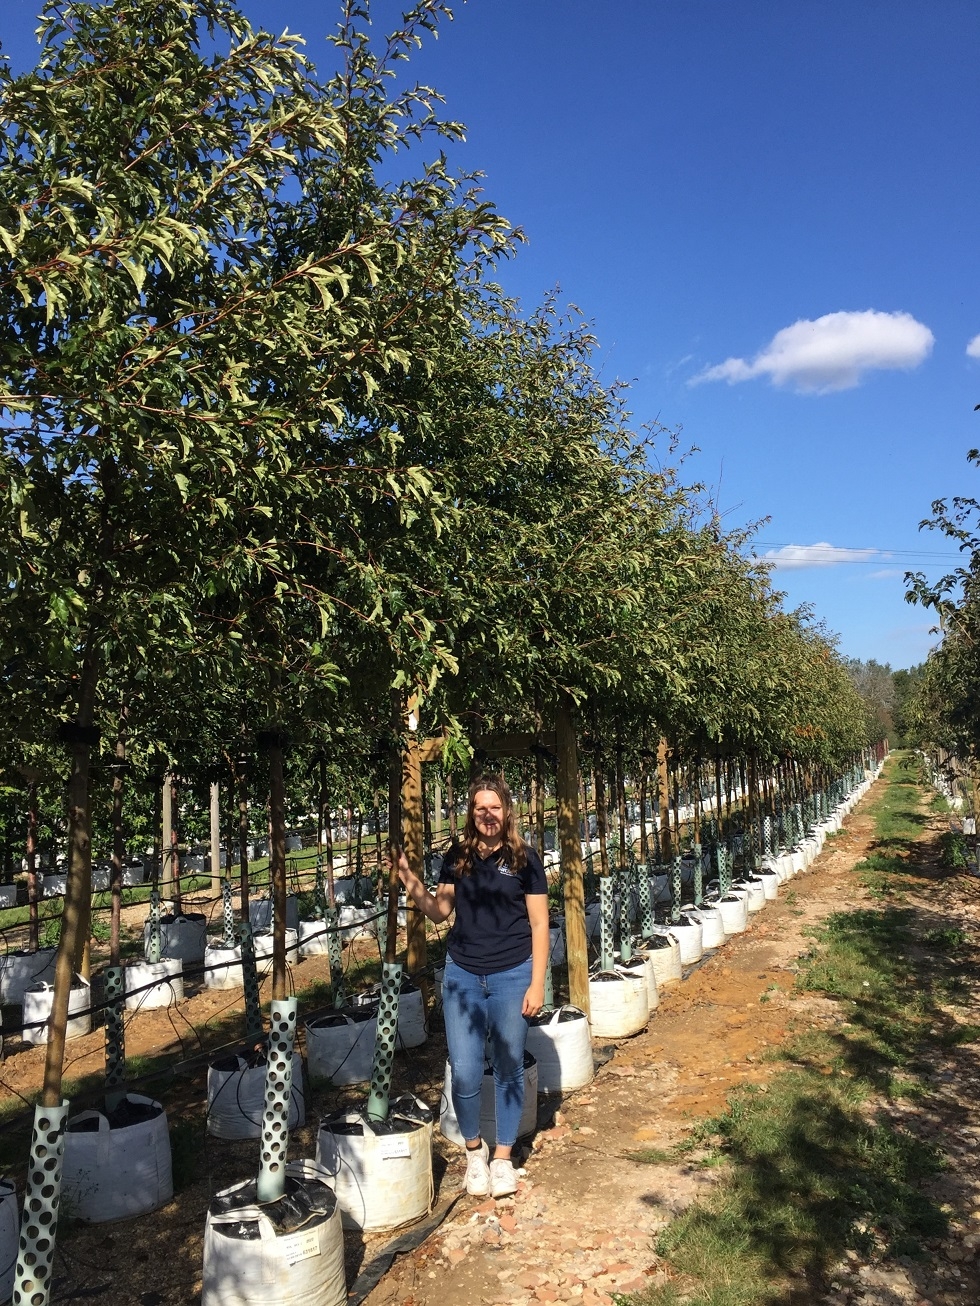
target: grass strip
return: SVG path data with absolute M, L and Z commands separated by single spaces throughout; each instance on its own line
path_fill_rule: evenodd
M 787 1064 L 764 1086 L 746 1085 L 733 1092 L 724 1115 L 701 1122 L 673 1154 L 635 1154 L 648 1164 L 676 1164 L 681 1155 L 696 1165 L 723 1167 L 716 1188 L 661 1232 L 657 1248 L 675 1277 L 629 1299 L 636 1306 L 676 1306 L 683 1302 L 715 1306 L 753 1306 L 787 1300 L 787 1283 L 806 1280 L 812 1290 L 825 1289 L 833 1269 L 849 1248 L 869 1259 L 922 1255 L 924 1240 L 944 1234 L 947 1212 L 928 1195 L 921 1182 L 945 1167 L 943 1154 L 888 1119 L 884 1109 L 889 1100 L 927 1097 L 930 1065 L 938 1048 L 980 1037 L 980 1029 L 958 1021 L 952 1008 L 964 990 L 971 945 L 957 928 L 924 929 L 913 906 L 901 906 L 912 846 L 926 822 L 914 759 L 891 761 L 873 810 L 878 837 L 871 857 L 855 869 L 864 882 L 881 886 L 882 907 L 835 914 L 811 933 L 811 945 L 799 968 L 797 990 L 823 994 L 837 1001 L 845 1022 L 829 1029 L 811 1029 L 772 1055 Z

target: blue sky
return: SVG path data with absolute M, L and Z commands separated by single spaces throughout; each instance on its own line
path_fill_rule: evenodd
M 486 172 L 486 193 L 530 241 L 502 275 L 529 308 L 555 286 L 595 324 L 602 375 L 630 380 L 635 418 L 682 428 L 682 441 L 699 449 L 685 470 L 710 485 L 729 524 L 769 518 L 759 531 L 757 552 L 826 544 L 860 554 L 802 551 L 787 560 L 833 563 L 780 569 L 774 579 L 792 604 L 808 602 L 840 637 L 844 653 L 905 666 L 921 659 L 932 641 L 930 614 L 904 604 L 902 572 L 921 565 L 934 575 L 956 561 L 942 537 L 917 530 L 934 497 L 980 491 L 964 453 L 980 442 L 980 358 L 967 357 L 967 346 L 980 332 L 980 244 L 977 240 L 980 8 L 975 0 L 792 0 L 470 0 L 412 62 L 411 74 L 438 87 L 469 131 L 453 162 Z M 337 12 L 331 0 L 244 0 L 253 22 L 305 33 L 312 58 L 327 57 L 323 39 Z M 0 38 L 16 69 L 33 63 L 34 0 L 3 0 Z M 386 3 L 374 5 L 379 26 L 397 10 Z

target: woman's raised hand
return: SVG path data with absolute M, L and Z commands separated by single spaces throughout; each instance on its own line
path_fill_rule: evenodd
M 399 848 L 392 848 L 389 854 L 389 867 L 395 869 L 399 879 L 408 892 L 414 896 L 415 887 L 421 885 L 418 876 L 412 871 L 404 851 Z

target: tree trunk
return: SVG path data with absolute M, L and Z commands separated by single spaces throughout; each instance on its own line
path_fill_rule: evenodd
M 599 765 L 593 770 L 593 783 L 597 823 L 597 836 L 600 847 L 600 867 L 602 877 L 608 876 L 610 872 L 608 852 L 608 818 L 606 798 L 605 776 L 600 758 Z
M 81 950 L 80 929 L 84 923 L 84 906 L 91 901 L 91 856 L 89 794 L 90 762 L 95 702 L 98 680 L 98 656 L 95 638 L 90 635 L 81 675 L 77 721 L 71 731 L 72 761 L 69 785 L 69 856 L 67 882 L 60 938 L 56 959 L 54 991 L 45 1058 L 42 1105 L 48 1107 L 60 1106 L 69 1002 L 76 960 Z
M 617 744 L 616 753 L 616 771 L 615 775 L 617 812 L 619 828 L 618 832 L 619 864 L 621 868 L 625 868 L 627 863 L 627 821 L 623 748 L 621 744 Z
M 564 901 L 570 1002 L 589 1016 L 588 950 L 585 922 L 584 871 L 579 830 L 578 793 L 579 778 L 575 730 L 570 696 L 564 692 L 558 700 L 556 716 L 556 742 L 558 758 L 556 785 L 557 826 L 561 860 Z
M 249 922 L 249 869 L 248 848 L 249 822 L 247 768 L 247 759 L 243 756 L 238 759 L 237 773 L 238 803 L 238 832 L 240 883 L 240 913 L 242 922 Z
M 27 826 L 26 849 L 29 913 L 29 950 L 33 953 L 37 951 L 39 944 L 38 900 L 36 859 L 37 849 L 37 780 L 29 783 L 27 794 Z
M 124 844 L 122 815 L 125 765 L 127 753 L 126 728 L 126 712 L 124 707 L 120 713 L 119 728 L 115 747 L 116 767 L 114 773 L 112 789 L 112 823 L 113 837 L 111 891 L 110 953 L 110 964 L 115 967 L 120 966 L 120 925 Z
M 409 725 L 406 735 L 406 742 L 402 757 L 401 815 L 402 819 L 402 846 L 412 871 L 424 880 L 424 830 L 421 761 L 417 731 Z M 420 977 L 427 964 L 427 952 L 424 914 L 409 903 L 407 915 L 407 971 L 410 976 L 417 977 L 427 996 L 428 983 Z M 409 719 L 414 722 L 415 700 L 409 703 Z
M 162 863 L 161 893 L 164 899 L 173 898 L 174 878 L 173 853 L 174 849 L 173 834 L 173 786 L 171 773 L 168 771 L 164 776 L 162 790 Z
M 670 828 L 670 794 L 668 768 L 668 748 L 666 739 L 661 738 L 658 744 L 657 757 L 657 788 L 661 853 L 663 864 L 670 864 L 673 856 L 673 845 Z
M 446 776 L 447 816 L 450 839 L 454 845 L 458 840 L 456 804 L 452 774 Z
M 221 831 L 220 786 L 217 781 L 213 781 L 210 786 L 210 855 L 211 889 L 212 894 L 216 896 L 221 895 Z
M 286 928 L 287 896 L 285 846 L 285 807 L 283 757 L 284 740 L 277 733 L 269 738 L 270 798 L 270 891 L 274 918 L 273 934 L 272 999 L 280 1002 L 287 997 L 286 951 Z

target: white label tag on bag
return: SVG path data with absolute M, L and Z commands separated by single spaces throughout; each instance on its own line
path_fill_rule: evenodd
M 299 1231 L 291 1235 L 285 1236 L 278 1239 L 278 1246 L 283 1258 L 287 1263 L 291 1264 L 320 1255 L 320 1250 L 318 1230 L 314 1228 Z
M 379 1138 L 379 1158 L 385 1160 L 411 1157 L 411 1151 L 409 1139 L 405 1134 L 400 1135 L 385 1135 Z

